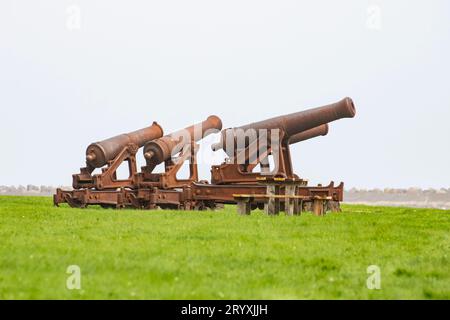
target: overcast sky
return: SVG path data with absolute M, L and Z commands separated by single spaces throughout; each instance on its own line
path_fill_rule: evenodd
M 295 172 L 313 182 L 346 181 L 346 187 L 450 187 L 450 2 L 446 0 L 415 1 L 409 0 L 286 1 L 236 0 L 131 1 L 93 0 L 0 0 L 0 83 L 1 137 L 0 184 L 71 185 L 71 175 L 83 165 L 85 150 L 88 144 L 117 134 L 142 128 L 157 120 L 167 133 L 203 120 L 212 113 L 222 118 L 224 127 L 232 127 L 337 101 L 346 96 L 353 97 L 357 110 L 357 117 L 332 123 L 329 135 L 293 146 L 292 153 Z M 209 166 L 201 165 L 202 178 L 209 179 Z

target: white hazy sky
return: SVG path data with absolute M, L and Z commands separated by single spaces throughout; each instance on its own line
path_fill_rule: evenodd
M 332 123 L 329 135 L 293 146 L 292 152 L 295 171 L 312 182 L 346 181 L 346 187 L 450 187 L 450 2 L 446 0 L 415 1 L 409 0 L 286 1 L 214 0 L 153 1 L 71 0 L 0 0 L 0 127 L 2 155 L 0 162 L 0 184 L 71 185 L 71 175 L 83 165 L 85 148 L 91 142 L 146 126 L 156 119 L 164 128 L 166 133 L 200 121 L 212 114 L 220 115 L 226 128 L 334 102 L 346 96 L 354 98 L 358 117 Z M 201 166 L 202 178 L 209 178 L 208 165 Z

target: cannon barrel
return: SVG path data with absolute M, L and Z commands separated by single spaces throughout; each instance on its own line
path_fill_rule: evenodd
M 210 134 L 216 131 L 220 131 L 222 128 L 222 122 L 220 118 L 214 115 L 212 115 L 202 122 L 191 126 L 160 138 L 149 142 L 144 147 L 144 156 L 148 163 L 158 164 L 171 158 L 172 152 L 177 146 L 182 147 L 188 144 L 192 141 L 198 141 Z
M 288 137 L 315 127 L 343 118 L 352 118 L 356 115 L 356 110 L 352 99 L 347 97 L 338 102 L 328 105 L 294 113 L 254 123 L 240 127 L 244 131 L 248 129 L 274 129 L 278 128 L 284 130 L 284 131 Z
M 212 150 L 215 151 L 227 147 L 226 139 L 231 136 L 236 139 L 239 132 L 244 133 L 254 130 L 257 136 L 260 129 L 280 129 L 283 133 L 285 139 L 290 139 L 292 136 L 339 119 L 346 118 L 353 118 L 356 114 L 356 110 L 353 102 L 351 98 L 347 97 L 335 103 L 286 115 L 273 118 L 267 120 L 261 121 L 235 128 L 226 129 L 222 131 L 220 142 L 212 145 Z M 253 141 L 245 136 L 246 140 L 245 144 L 246 146 Z M 225 150 L 228 155 L 232 155 L 234 150 Z
M 163 135 L 163 130 L 161 126 L 155 122 L 151 126 L 132 132 L 123 134 L 89 145 L 86 151 L 86 160 L 87 164 L 95 168 L 100 168 L 107 164 L 107 162 L 113 160 L 121 151 L 125 147 L 130 144 L 135 144 L 140 148 L 147 142 L 162 137 Z
M 289 142 L 289 144 L 294 144 L 303 141 L 307 140 L 320 136 L 325 136 L 329 133 L 329 128 L 328 124 L 324 124 L 314 128 L 301 132 L 290 137 Z

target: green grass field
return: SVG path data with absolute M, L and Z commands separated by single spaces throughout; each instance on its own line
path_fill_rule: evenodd
M 450 299 L 450 212 L 437 210 L 355 206 L 344 206 L 343 212 L 317 217 L 308 213 L 293 217 L 280 216 L 268 217 L 258 211 L 247 217 L 238 216 L 233 205 L 217 212 L 198 212 L 110 210 L 96 208 L 81 210 L 66 207 L 54 208 L 50 198 L 0 196 L 0 299 L 257 299 Z M 81 290 L 66 289 L 67 269 L 68 265 L 78 265 L 81 270 Z M 378 265 L 381 271 L 381 290 L 369 290 L 366 285 L 368 265 Z

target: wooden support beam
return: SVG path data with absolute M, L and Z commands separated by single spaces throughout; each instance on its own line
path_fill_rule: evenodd
M 324 214 L 324 200 L 320 199 L 314 199 L 313 202 L 313 213 L 317 216 L 323 216 Z
M 279 186 L 272 184 L 268 184 L 267 187 L 267 194 L 269 198 L 268 204 L 266 208 L 265 213 L 269 215 L 278 215 L 280 211 L 280 198 L 275 196 L 279 195 Z
M 301 199 L 295 199 L 294 202 L 294 214 L 297 215 L 301 215 L 303 211 L 303 200 Z
M 341 212 L 340 203 L 337 201 L 333 201 L 329 200 L 327 204 L 327 208 L 332 212 Z
M 238 214 L 243 215 L 250 215 L 251 211 L 251 204 L 249 200 L 250 199 L 244 199 L 237 201 L 237 210 Z
M 286 195 L 285 204 L 285 211 L 286 215 L 290 216 L 294 215 L 295 209 L 295 203 L 296 199 L 292 198 L 296 196 L 296 186 L 294 185 L 286 185 L 285 188 L 285 197 Z

